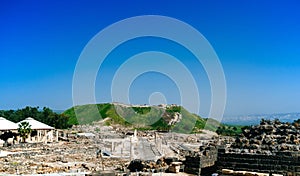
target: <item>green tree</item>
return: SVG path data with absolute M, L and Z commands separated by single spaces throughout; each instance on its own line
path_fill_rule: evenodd
M 19 124 L 18 132 L 20 136 L 23 140 L 24 144 L 26 141 L 26 139 L 28 135 L 32 132 L 31 125 L 27 122 L 23 122 Z

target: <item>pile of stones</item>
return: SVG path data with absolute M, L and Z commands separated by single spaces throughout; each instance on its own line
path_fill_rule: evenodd
M 275 153 L 281 151 L 299 151 L 300 137 L 300 125 L 297 123 L 290 123 L 286 122 L 286 123 L 281 122 L 277 119 L 273 120 L 274 121 L 261 119 L 260 125 L 243 128 L 243 132 L 240 136 L 236 138 L 235 142 L 231 146 L 232 150 L 239 150 L 242 154 L 243 152 L 248 153 L 255 153 L 270 154 Z
M 147 172 L 159 172 L 164 171 L 168 169 L 168 165 L 165 161 L 164 158 L 160 158 L 162 159 L 158 159 L 156 162 L 152 161 L 147 161 L 138 159 L 132 160 L 128 166 L 128 169 L 132 172 L 140 172 L 138 171 Z
M 36 174 L 59 173 L 63 172 L 68 173 L 87 172 L 100 171 L 104 169 L 117 170 L 125 170 L 128 162 L 128 159 L 110 158 L 103 158 L 103 162 L 101 158 L 97 158 L 96 154 L 99 149 L 104 147 L 103 144 L 95 144 L 93 139 L 78 138 L 75 140 L 70 140 L 69 142 L 61 141 L 58 143 L 45 144 L 41 143 L 31 144 L 25 144 L 15 145 L 11 147 L 6 147 L 5 150 L 12 153 L 5 157 L 0 157 L 0 174 Z

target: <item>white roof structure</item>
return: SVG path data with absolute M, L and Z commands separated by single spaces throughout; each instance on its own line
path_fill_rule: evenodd
M 2 117 L 0 117 L 0 131 L 11 130 L 16 130 L 18 129 L 18 125 L 17 124 L 10 121 Z
M 19 122 L 18 124 L 21 124 L 23 122 L 28 122 L 31 126 L 30 128 L 34 130 L 50 130 L 54 129 L 54 128 L 38 121 L 30 117 L 29 117 L 24 120 Z

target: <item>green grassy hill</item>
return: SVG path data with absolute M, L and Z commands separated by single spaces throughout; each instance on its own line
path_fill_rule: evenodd
M 206 125 L 207 120 L 189 112 L 181 106 L 169 106 L 165 107 L 153 106 L 131 106 L 119 104 L 105 103 L 93 105 L 95 104 L 76 106 L 71 108 L 63 112 L 63 114 L 69 117 L 69 125 L 83 124 L 87 124 L 105 119 L 110 117 L 111 121 L 106 121 L 106 125 L 117 124 L 142 130 L 151 130 L 172 131 L 182 133 L 196 133 L 201 132 L 201 129 L 207 129 L 215 132 L 220 125 L 223 129 L 224 124 L 219 125 L 219 122 L 210 119 L 210 123 Z M 176 116 L 181 118 L 176 122 L 171 122 L 172 120 L 176 120 Z

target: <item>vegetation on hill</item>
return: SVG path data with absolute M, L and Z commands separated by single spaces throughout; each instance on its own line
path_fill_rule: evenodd
M 226 132 L 222 132 L 219 134 L 230 135 L 235 135 L 241 131 L 239 127 L 235 127 L 227 125 L 221 124 L 217 121 L 209 118 L 209 123 L 207 123 L 208 119 L 202 118 L 195 114 L 190 113 L 184 108 L 180 106 L 168 106 L 164 108 L 157 106 L 130 106 L 115 104 L 106 103 L 104 104 L 75 106 L 62 113 L 69 118 L 69 122 L 67 123 L 71 125 L 76 124 L 87 124 L 107 118 L 111 118 L 111 121 L 106 122 L 108 126 L 112 123 L 134 128 L 141 130 L 148 130 L 171 131 L 182 133 L 199 133 L 204 128 L 212 131 L 216 131 L 219 125 L 221 127 L 219 131 L 224 128 L 228 130 Z M 169 122 L 179 114 L 182 118 L 175 123 Z M 237 129 L 236 131 L 228 133 L 229 129 Z
M 242 133 L 242 130 L 243 126 L 235 125 L 228 125 L 222 124 L 217 128 L 216 132 L 217 134 L 225 136 L 237 136 L 237 135 Z
M 77 106 L 71 108 L 63 112 L 62 115 L 69 117 L 68 125 L 88 124 L 92 123 L 92 122 L 101 120 L 110 117 L 115 123 L 123 125 L 127 125 L 125 119 L 121 117 L 117 114 L 113 104 L 107 103 L 103 103 L 105 104 L 97 104 L 96 106 L 92 104 Z
M 69 117 L 63 114 L 58 114 L 54 112 L 49 108 L 45 107 L 41 110 L 37 107 L 31 107 L 27 106 L 26 108 L 15 110 L 0 110 L 0 117 L 2 117 L 6 118 L 6 119 L 16 123 L 21 121 L 29 117 L 31 117 L 41 122 L 58 129 L 64 129 L 69 128 L 72 126 L 69 122 Z

